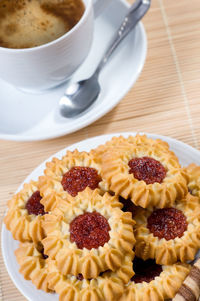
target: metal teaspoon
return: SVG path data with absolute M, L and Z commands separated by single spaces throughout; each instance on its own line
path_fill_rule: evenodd
M 88 108 L 97 98 L 101 90 L 98 80 L 99 74 L 102 69 L 105 65 L 110 57 L 117 47 L 121 42 L 143 17 L 149 9 L 151 4 L 151 0 L 136 0 L 133 5 L 129 8 L 128 12 L 123 21 L 121 25 L 108 47 L 104 55 L 92 76 L 88 79 L 73 83 L 68 86 L 63 97 L 60 100 L 59 105 L 59 109 L 62 116 L 68 118 L 72 118 L 78 115 Z

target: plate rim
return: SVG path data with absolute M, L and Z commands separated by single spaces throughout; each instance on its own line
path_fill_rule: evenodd
M 150 138 L 157 139 L 161 139 L 165 141 L 170 145 L 173 144 L 177 144 L 181 147 L 182 146 L 187 152 L 191 151 L 196 154 L 194 155 L 200 157 L 200 151 L 190 145 L 183 142 L 174 138 L 172 138 L 168 136 L 150 133 L 144 132 L 116 132 L 118 133 L 105 134 L 91 137 L 91 138 L 86 139 L 79 141 L 64 148 L 55 153 L 49 157 L 36 167 L 25 179 L 19 186 L 16 192 L 15 193 L 19 191 L 22 187 L 24 183 L 30 181 L 31 177 L 32 179 L 32 174 L 37 173 L 37 171 L 41 169 L 43 170 L 45 166 L 46 162 L 50 161 L 54 157 L 59 156 L 63 156 L 64 153 L 68 150 L 73 150 L 80 146 L 79 145 L 83 143 L 89 145 L 91 141 L 105 139 L 105 142 L 109 140 L 113 137 L 123 135 L 121 136 L 127 137 L 130 135 L 134 136 L 137 134 L 144 135 L 144 134 L 148 136 Z M 35 301 L 34 300 L 30 298 L 32 297 L 23 292 L 25 291 L 23 289 L 23 284 L 18 284 L 15 278 L 13 273 L 8 264 L 6 257 L 6 250 L 5 243 L 7 232 L 8 231 L 6 228 L 4 223 L 2 221 L 1 236 L 1 248 L 3 261 L 6 267 L 8 274 L 15 286 L 24 297 L 31 301 Z M 99 145 L 98 143 L 96 147 Z M 24 279 L 24 281 L 28 281 L 26 280 Z M 40 290 L 37 291 L 40 292 Z
M 143 45 L 141 55 L 141 60 L 137 70 L 137 72 L 132 75 L 132 79 L 125 90 L 120 94 L 119 95 L 118 100 L 113 102 L 111 106 L 104 106 L 101 110 L 100 109 L 98 114 L 94 114 L 92 117 L 85 120 L 73 127 L 73 129 L 67 129 L 69 128 L 63 126 L 61 129 L 55 130 L 53 134 L 42 134 L 42 135 L 38 137 L 32 134 L 28 136 L 21 134 L 4 134 L 0 133 L 0 139 L 11 141 L 19 141 L 23 142 L 30 141 L 39 141 L 52 139 L 56 138 L 76 132 L 81 129 L 84 128 L 98 120 L 111 111 L 114 107 L 118 105 L 119 103 L 125 96 L 128 92 L 134 85 L 138 79 L 141 73 L 145 63 L 147 55 L 147 48 L 148 46 L 146 32 L 144 26 L 140 21 L 136 27 L 141 37 L 141 40 Z M 131 5 L 124 0 L 113 0 L 116 1 L 121 2 L 125 7 L 129 8 L 130 6 Z

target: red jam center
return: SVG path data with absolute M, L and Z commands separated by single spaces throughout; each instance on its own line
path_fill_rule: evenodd
M 152 158 L 148 157 L 142 157 L 140 158 L 133 158 L 133 159 L 129 161 L 128 165 L 130 168 L 129 173 L 133 174 L 135 178 L 141 181 L 142 180 L 148 184 L 152 184 L 156 182 L 161 183 L 163 183 L 162 182 L 166 175 L 166 170 L 162 164 L 158 161 Z
M 25 207 L 27 210 L 29 215 L 33 214 L 36 215 L 43 215 L 47 213 L 44 211 L 44 207 L 40 202 L 40 201 L 42 198 L 39 191 L 37 191 L 32 194 L 32 195 L 28 200 Z
M 110 237 L 109 233 L 110 229 L 110 227 L 106 218 L 100 214 L 96 212 L 92 212 L 92 213 L 87 212 L 83 214 L 76 217 L 70 224 L 70 238 L 71 242 L 75 242 L 78 248 L 80 249 L 87 248 L 89 251 L 93 248 L 97 249 L 98 247 L 103 246 L 104 246 L 105 243 L 109 241 Z
M 98 174 L 96 169 L 88 167 L 83 167 L 77 166 L 72 168 L 68 171 L 68 172 L 64 174 L 61 182 L 62 185 L 64 190 L 74 197 L 78 194 L 78 192 L 82 191 L 87 187 L 89 187 L 94 190 L 94 189 L 98 187 L 99 182 L 101 181 L 101 177 Z
M 147 221 L 147 226 L 151 233 L 156 237 L 160 238 L 160 239 L 164 238 L 167 240 L 174 239 L 177 237 L 182 237 L 185 230 L 186 232 L 187 228 L 187 223 L 185 215 L 179 210 L 175 208 L 165 208 L 163 209 L 159 209 L 154 211 L 149 217 Z
M 136 283 L 142 283 L 143 281 L 148 283 L 155 279 L 155 277 L 159 276 L 162 271 L 162 266 L 155 263 L 155 261 L 151 259 L 144 261 L 142 259 L 135 257 L 134 261 L 133 262 L 133 269 L 135 273 L 131 280 L 135 282 Z

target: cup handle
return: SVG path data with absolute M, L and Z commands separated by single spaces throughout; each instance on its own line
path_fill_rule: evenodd
M 94 15 L 96 19 L 109 4 L 110 4 L 111 0 L 93 0 L 94 4 Z

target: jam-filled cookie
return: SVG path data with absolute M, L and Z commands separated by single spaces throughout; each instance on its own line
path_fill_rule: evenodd
M 162 146 L 161 141 L 155 141 L 154 145 L 151 139 L 143 137 L 144 142 L 141 144 L 131 144 L 122 148 L 114 149 L 106 152 L 102 157 L 102 176 L 107 182 L 109 189 L 119 195 L 126 199 L 130 198 L 135 205 L 145 208 L 150 206 L 154 206 L 161 208 L 173 205 L 175 199 L 180 199 L 184 197 L 188 190 L 187 185 L 187 176 L 184 170 L 180 166 L 178 159 L 167 147 Z
M 44 206 L 50 210 L 54 208 L 51 206 L 55 203 L 51 199 L 51 195 L 56 192 L 58 196 L 65 200 L 67 199 L 70 194 L 73 198 L 80 192 L 84 190 L 88 187 L 93 190 L 97 188 L 101 189 L 106 190 L 106 183 L 102 181 L 101 174 L 101 169 L 100 165 L 96 163 L 91 155 L 86 152 L 78 152 L 78 149 L 73 152 L 67 151 L 66 155 L 60 160 L 56 158 L 53 158 L 52 162 L 48 162 L 46 165 L 46 169 L 44 172 L 45 176 L 41 176 L 39 179 L 39 185 L 41 193 L 45 198 L 43 201 Z
M 49 273 L 48 268 L 48 260 L 49 262 L 48 256 L 44 254 L 43 249 L 41 244 L 37 245 L 30 243 L 26 242 L 28 243 L 21 243 L 18 249 L 15 250 L 15 253 L 17 261 L 20 267 L 19 272 L 23 275 L 26 280 L 31 280 L 36 287 L 46 292 L 50 292 L 52 291 L 49 287 L 47 277 Z
M 127 148 L 127 149 L 132 145 L 138 146 L 139 147 L 147 144 L 149 148 L 150 147 L 156 147 L 161 149 L 165 151 L 169 151 L 169 144 L 159 139 L 153 139 L 149 138 L 148 139 L 146 135 L 142 135 L 138 134 L 135 136 L 130 136 L 126 138 L 122 136 L 117 137 L 113 137 L 113 138 L 102 145 L 100 145 L 95 149 L 91 150 L 91 154 L 93 155 L 95 160 L 101 162 L 102 157 L 107 151 L 119 149 L 124 148 L 122 149 Z M 171 156 L 175 154 L 171 152 Z
M 119 269 L 117 272 L 107 271 L 102 273 L 95 278 L 91 279 L 84 279 L 82 274 L 75 276 L 70 275 L 64 276 L 60 273 L 57 267 L 55 259 L 49 263 L 49 272 L 48 279 L 49 287 L 54 290 L 59 294 L 59 300 L 62 301 L 70 300 L 89 301 L 103 301 L 107 300 L 110 301 L 118 299 L 122 294 L 124 290 L 124 283 L 127 283 L 134 273 L 130 263 L 130 259 L 128 258 Z
M 8 211 L 4 219 L 5 224 L 8 230 L 10 230 L 12 234 L 14 239 L 23 242 L 27 241 L 36 243 L 41 240 L 46 236 L 42 227 L 42 222 L 44 215 L 48 213 L 44 211 L 44 207 L 41 202 L 42 198 L 39 190 L 37 182 L 32 181 L 28 184 L 26 183 L 21 191 L 15 195 L 12 199 L 8 201 Z
M 149 258 L 155 259 L 157 264 L 171 264 L 178 261 L 185 262 L 189 260 L 193 260 L 200 246 L 200 206 L 198 198 L 193 196 L 188 193 L 187 197 L 177 202 L 173 207 L 160 209 L 142 209 L 138 211 L 134 217 L 136 222 L 135 231 L 136 242 L 135 251 L 137 256 L 145 260 Z
M 118 300 L 123 301 L 153 301 L 151 300 L 161 301 L 173 298 L 180 287 L 182 283 L 188 274 L 190 270 L 190 266 L 186 264 L 177 263 L 172 265 L 160 265 L 156 264 L 154 260 L 150 259 L 145 261 L 136 257 L 133 262 L 133 267 L 135 274 L 131 279 L 129 283 L 125 287 L 122 297 Z
M 85 279 L 96 278 L 102 272 L 109 270 L 115 271 L 123 264 L 124 256 L 127 255 L 133 256 L 133 247 L 135 243 L 133 228 L 134 222 L 131 217 L 131 213 L 120 210 L 122 206 L 117 197 L 105 193 L 102 197 L 98 189 L 94 190 L 87 188 L 82 192 L 78 193 L 72 204 L 60 205 L 51 214 L 45 216 L 44 226 L 47 236 L 42 242 L 44 246 L 45 254 L 49 255 L 52 259 L 56 259 L 58 264 L 59 269 L 63 275 L 71 274 L 76 276 L 81 273 Z
M 193 163 L 194 164 L 190 164 L 186 169 L 186 171 L 188 175 L 189 179 L 188 184 L 188 188 L 191 194 L 200 198 L 200 166 L 197 165 Z

